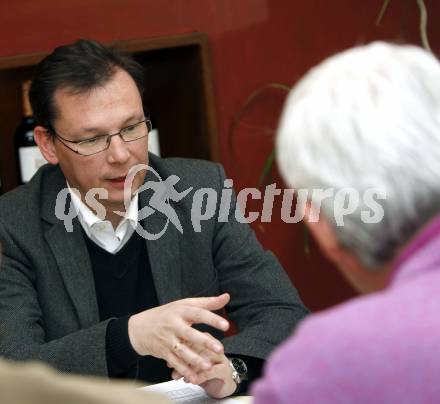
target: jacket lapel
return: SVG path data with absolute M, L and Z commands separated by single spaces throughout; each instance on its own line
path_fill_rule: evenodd
M 76 309 L 80 323 L 82 328 L 88 327 L 99 322 L 99 315 L 93 274 L 86 245 L 82 235 L 79 222 L 75 219 L 74 224 L 74 231 L 71 233 L 67 233 L 65 228 L 63 222 L 56 224 L 47 232 L 45 236 L 54 256 L 68 293 Z
M 80 324 L 82 328 L 95 324 L 99 321 L 99 312 L 97 303 L 94 279 L 89 256 L 85 242 L 82 235 L 81 226 L 76 218 L 73 221 L 73 232 L 67 232 L 63 221 L 55 217 L 55 205 L 58 192 L 66 186 L 64 177 L 58 169 L 51 173 L 52 178 L 45 182 L 47 189 L 43 189 L 42 196 L 42 218 L 51 224 L 45 234 L 46 240 L 53 254 L 69 295 L 77 312 Z M 65 203 L 70 205 L 70 196 Z
M 172 223 L 168 221 L 166 215 L 155 210 L 152 214 L 138 223 L 141 227 L 140 231 L 146 240 L 148 254 L 153 278 L 158 299 L 160 305 L 183 298 L 182 297 L 182 276 L 180 254 L 180 239 L 181 235 Z M 139 209 L 149 205 L 149 201 L 153 193 L 152 189 L 146 189 L 139 193 Z M 151 172 L 147 172 L 146 181 L 157 181 L 157 178 L 152 175 Z M 148 235 L 157 235 L 161 233 L 165 229 L 161 236 L 156 239 Z

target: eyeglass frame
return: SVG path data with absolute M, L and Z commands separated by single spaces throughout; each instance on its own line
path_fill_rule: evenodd
M 61 143 L 67 148 L 73 152 L 81 156 L 86 157 L 98 154 L 108 149 L 111 142 L 111 138 L 115 136 L 119 136 L 124 143 L 128 143 L 136 141 L 145 137 L 151 132 L 152 128 L 152 124 L 150 119 L 146 118 L 136 123 L 132 124 L 120 129 L 120 131 L 116 133 L 112 134 L 99 135 L 85 139 L 75 141 L 67 139 L 63 137 L 54 129 L 53 125 L 49 122 L 47 126 L 48 131 L 52 133 L 55 137 L 59 139 Z M 106 137 L 106 142 L 107 146 L 103 150 L 90 154 L 83 154 L 67 145 L 64 141 L 72 143 L 77 144 L 89 141 L 94 139 Z M 135 126 L 145 122 L 147 126 L 147 134 L 136 139 L 127 141 L 124 139 L 121 132 L 127 129 Z

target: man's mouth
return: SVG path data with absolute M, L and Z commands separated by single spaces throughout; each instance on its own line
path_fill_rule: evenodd
M 109 179 L 108 181 L 112 182 L 113 183 L 124 183 L 126 178 L 126 176 L 120 176 L 122 177 L 117 177 Z

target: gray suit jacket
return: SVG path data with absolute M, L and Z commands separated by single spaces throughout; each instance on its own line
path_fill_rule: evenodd
M 3 259 L 0 272 L 0 355 L 16 360 L 39 359 L 61 370 L 84 374 L 107 375 L 105 337 L 108 320 L 100 322 L 91 265 L 79 221 L 74 219 L 72 232 L 67 232 L 63 222 L 54 216 L 57 193 L 67 185 L 58 166 L 43 166 L 29 183 L 5 195 L 0 198 L 0 241 L 3 245 Z M 234 214 L 235 196 L 227 221 L 219 221 L 218 203 L 213 218 L 201 222 L 201 233 L 194 230 L 191 221 L 192 196 L 200 188 L 213 188 L 220 198 L 225 176 L 221 166 L 208 162 L 179 159 L 163 159 L 150 155 L 150 165 L 165 179 L 172 174 L 178 175 L 180 180 L 175 187 L 180 192 L 192 187 L 192 192 L 179 202 L 171 203 L 177 214 L 183 229 L 183 235 L 170 223 L 162 237 L 154 241 L 146 241 L 151 268 L 159 302 L 163 304 L 187 297 L 216 295 L 222 292 L 230 292 L 231 300 L 227 307 L 229 318 L 238 326 L 239 334 L 224 339 L 225 352 L 264 358 L 285 338 L 289 335 L 296 324 L 307 313 L 290 281 L 272 253 L 263 250 L 247 224 L 237 223 Z M 166 216 L 157 212 L 139 223 L 150 233 L 158 233 L 166 223 Z M 151 194 L 146 190 L 139 194 L 140 208 L 147 206 Z M 149 171 L 145 180 L 158 180 Z

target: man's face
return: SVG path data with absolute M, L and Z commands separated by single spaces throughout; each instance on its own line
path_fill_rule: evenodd
M 54 128 L 59 135 L 70 140 L 81 140 L 99 135 L 118 133 L 123 128 L 143 120 L 144 116 L 141 97 L 133 79 L 124 70 L 116 70 L 112 78 L 103 86 L 81 94 L 74 94 L 68 89 L 60 89 L 55 92 L 54 97 L 55 104 L 58 111 L 58 117 L 53 123 Z M 92 188 L 105 188 L 108 192 L 108 199 L 100 201 L 107 209 L 124 211 L 124 181 L 131 167 L 137 164 L 148 164 L 148 144 L 147 137 L 126 144 L 119 136 L 113 136 L 108 149 L 91 156 L 81 156 L 68 149 L 57 139 L 53 140 L 54 151 L 61 169 L 65 176 L 70 186 L 79 190 L 83 199 L 88 190 Z M 142 170 L 137 174 L 132 183 L 132 193 L 136 191 L 143 182 L 146 172 Z

